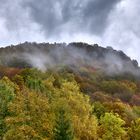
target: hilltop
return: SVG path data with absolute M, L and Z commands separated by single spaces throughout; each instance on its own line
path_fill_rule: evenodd
M 100 46 L 98 46 L 98 44 L 91 45 L 84 43 L 81 42 L 77 43 L 72 43 L 68 44 L 64 43 L 56 43 L 52 44 L 48 43 L 34 43 L 24 42 L 26 43 L 19 44 L 14 46 L 14 45 L 9 46 L 4 48 L 0 48 L 0 64 L 3 66 L 14 67 L 19 68 L 34 67 L 39 69 L 44 70 L 58 66 L 65 66 L 73 68 L 75 67 L 88 66 L 96 68 L 94 69 L 99 69 L 110 75 L 113 74 L 117 74 L 130 73 L 136 76 L 140 76 L 140 69 L 136 60 L 131 60 L 131 58 L 121 51 L 114 50 L 114 49 L 110 47 L 104 48 Z

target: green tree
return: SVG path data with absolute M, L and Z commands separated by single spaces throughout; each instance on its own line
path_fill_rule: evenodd
M 134 114 L 135 112 L 136 116 L 140 117 L 140 106 L 133 106 L 133 109 L 132 107 Z
M 100 117 L 104 115 L 106 111 L 106 110 L 102 103 L 98 102 L 96 102 L 92 105 L 94 105 L 93 109 L 93 113 L 99 120 L 100 118 Z
M 15 86 L 14 83 L 13 83 L 6 77 L 5 77 L 1 80 L 0 81 L 0 137 L 1 139 L 6 131 L 6 125 L 4 121 L 6 117 L 10 114 L 8 110 L 8 106 L 10 102 L 14 99 L 15 95 L 15 88 L 14 90 Z
M 120 101 L 116 101 L 118 102 L 108 102 L 104 103 L 104 105 L 107 111 L 110 112 L 117 113 L 121 118 L 122 119 L 124 120 L 127 126 L 130 126 L 130 122 L 135 119 L 136 119 L 136 116 L 133 111 L 130 105 L 124 103 Z
M 132 121 L 131 126 L 128 132 L 128 133 L 130 140 L 140 140 L 140 118 L 134 121 Z
M 100 124 L 99 134 L 102 140 L 123 140 L 121 139 L 125 136 L 126 132 L 123 126 L 125 123 L 117 114 L 109 113 L 105 113 L 105 115 L 101 117 L 100 122 L 101 126 Z
M 43 85 L 41 80 L 36 78 L 28 77 L 27 76 L 26 83 L 27 87 L 31 89 L 36 91 L 37 92 L 43 92 L 44 90 L 44 85 Z
M 61 108 L 58 113 L 58 116 L 56 121 L 56 125 L 54 131 L 54 139 L 57 140 L 72 140 L 73 138 L 73 131 L 71 125 L 71 121 L 67 118 L 65 110 L 62 108 Z

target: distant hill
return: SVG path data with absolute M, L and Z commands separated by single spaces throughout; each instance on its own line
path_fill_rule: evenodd
M 64 43 L 56 43 L 52 44 L 48 43 L 34 43 L 24 42 L 26 43 L 19 44 L 14 46 L 14 45 L 9 46 L 4 48 L 0 48 L 0 64 L 3 66 L 14 67 L 18 68 L 33 67 L 43 70 L 44 70 L 58 66 L 67 66 L 71 68 L 79 67 L 84 66 L 90 66 L 103 71 L 107 74 L 111 75 L 114 74 L 118 74 L 131 73 L 132 75 L 139 76 L 140 74 L 140 69 L 136 60 L 131 60 L 131 58 L 127 56 L 124 52 L 115 50 L 111 47 L 104 48 L 100 46 L 98 46 L 98 44 L 91 45 L 84 43 L 81 42 L 77 43 L 72 43 L 68 44 Z

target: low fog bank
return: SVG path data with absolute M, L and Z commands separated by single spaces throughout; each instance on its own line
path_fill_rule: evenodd
M 1 48 L 0 51 L 0 61 L 1 65 L 16 67 L 32 67 L 37 68 L 43 71 L 46 71 L 47 69 L 54 68 L 58 66 L 62 66 L 77 67 L 90 66 L 99 69 L 103 70 L 106 74 L 110 74 L 110 75 L 114 74 L 125 73 L 130 73 L 136 76 L 140 76 L 140 69 L 136 60 L 132 60 L 121 51 L 117 51 L 110 47 L 104 48 L 97 45 L 98 44 L 91 45 L 84 43 L 71 43 L 67 45 L 68 44 L 62 43 L 53 43 L 55 44 L 43 43 L 38 44 L 36 43 L 31 43 L 25 42 L 27 43 L 20 44 L 16 46 L 10 46 L 5 48 Z

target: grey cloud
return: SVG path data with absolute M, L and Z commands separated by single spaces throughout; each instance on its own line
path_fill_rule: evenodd
M 48 36 L 52 36 L 56 34 L 58 35 L 65 31 L 66 29 L 66 32 L 71 34 L 73 32 L 82 32 L 96 34 L 102 34 L 108 24 L 108 16 L 114 7 L 121 0 L 82 0 L 84 1 L 76 0 L 64 0 L 66 1 L 58 0 L 40 0 L 42 1 L 34 0 L 29 0 L 25 2 L 24 1 L 24 6 L 30 10 L 30 12 L 32 19 L 36 22 L 41 25 L 42 29 L 46 34 Z
M 5 21 L 5 25 L 8 30 L 11 31 L 19 30 L 21 28 L 25 26 L 27 26 L 28 21 L 27 18 L 27 11 L 24 11 L 21 5 L 21 0 L 0 0 L 0 16 L 2 19 L 3 17 Z M 23 21 L 26 20 L 26 22 Z
M 139 37 L 140 39 L 140 26 L 139 28 L 140 22 L 139 16 L 140 10 L 140 1 L 138 0 L 123 0 L 122 2 L 118 4 L 117 8 L 111 13 L 109 19 L 111 23 L 111 25 L 106 28 L 106 32 L 104 34 L 104 38 L 103 36 L 102 40 L 104 43 L 104 45 L 108 45 L 107 44 L 111 45 L 116 49 L 122 50 L 128 55 L 132 57 L 130 58 L 136 59 L 140 62 L 140 55 L 139 51 L 140 47 L 139 46 L 140 42 Z
M 100 35 L 104 32 L 109 22 L 108 17 L 110 14 L 111 10 L 113 10 L 116 5 L 121 0 L 65 0 L 11 0 L 0 0 L 0 21 L 4 19 L 4 27 L 3 27 L 7 33 L 13 36 L 13 34 L 18 41 L 20 36 L 22 37 L 23 32 L 32 32 L 36 30 L 36 26 L 35 28 L 34 25 L 37 26 L 37 31 L 40 32 L 44 33 L 44 34 L 47 39 L 50 38 L 55 38 L 61 36 L 65 34 L 71 35 L 85 33 L 87 34 Z
M 28 9 L 24 8 L 22 4 L 25 1 L 21 0 L 0 0 L 0 32 L 1 30 L 0 39 L 0 46 L 12 44 L 14 44 L 26 41 L 26 40 L 31 41 L 36 41 L 43 40 L 44 38 L 43 34 L 40 30 L 40 26 L 36 23 L 31 20 L 30 17 Z
M 103 33 L 106 28 L 107 25 L 109 24 L 108 17 L 110 13 L 114 8 L 119 1 L 120 3 L 120 0 L 92 0 L 88 2 L 84 10 L 84 16 L 83 20 L 85 19 L 89 25 L 89 29 L 92 33 L 96 33 L 98 34 Z

